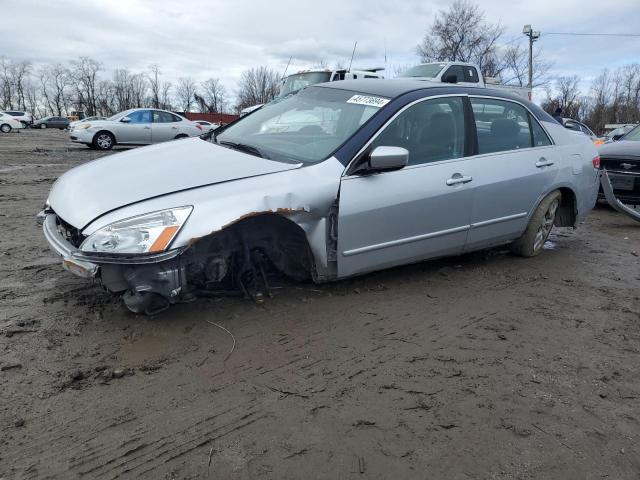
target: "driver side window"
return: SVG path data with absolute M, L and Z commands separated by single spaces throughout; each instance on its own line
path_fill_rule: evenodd
M 409 165 L 415 165 L 450 159 L 460 158 L 464 156 L 465 131 L 464 112 L 464 106 L 462 97 L 450 97 L 426 100 L 411 106 L 397 116 L 374 140 L 371 145 L 372 150 L 378 146 L 397 146 L 409 150 Z
M 151 123 L 151 112 L 148 110 L 139 110 L 126 115 L 130 119 L 129 123 L 134 124 Z

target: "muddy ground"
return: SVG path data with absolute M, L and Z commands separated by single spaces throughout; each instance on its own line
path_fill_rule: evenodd
M 66 170 L 102 154 L 68 142 L 68 133 L 46 130 L 0 136 L 0 478 L 138 478 L 161 479 L 205 478 L 450 479 L 639 479 L 640 470 L 640 225 L 608 208 L 600 206 L 578 230 L 557 229 L 547 251 L 533 259 L 519 259 L 501 249 L 408 266 L 329 285 L 289 285 L 275 290 L 275 298 L 259 305 L 238 299 L 206 299 L 174 307 L 155 318 L 135 317 L 115 297 L 64 271 L 46 244 L 35 218 L 54 179 Z M 229 330 L 237 342 L 231 356 L 232 338 L 212 321 Z

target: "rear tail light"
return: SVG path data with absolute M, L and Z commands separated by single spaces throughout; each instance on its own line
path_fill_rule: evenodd
M 195 124 L 195 125 L 198 129 L 202 131 L 203 129 L 201 125 L 199 124 Z
M 597 156 L 592 159 L 592 161 L 593 167 L 596 169 L 600 169 L 601 163 L 601 161 L 600 156 Z

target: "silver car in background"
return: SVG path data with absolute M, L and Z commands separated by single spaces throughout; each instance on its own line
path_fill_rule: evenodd
M 202 137 L 129 151 L 91 161 L 62 175 L 53 186 L 41 217 L 45 238 L 63 260 L 63 266 L 78 275 L 98 280 L 108 290 L 120 294 L 131 311 L 153 314 L 174 303 L 188 301 L 197 296 L 236 293 L 258 299 L 269 293 L 270 272 L 298 280 L 329 281 L 409 263 L 508 244 L 514 253 L 527 257 L 539 254 L 553 226 L 576 226 L 593 208 L 598 193 L 599 157 L 588 137 L 571 133 L 533 103 L 500 91 L 420 81 L 394 80 L 347 80 L 310 86 L 291 96 L 271 102 L 252 114 Z
M 70 133 L 70 137 L 73 142 L 82 143 L 92 148 L 103 150 L 108 150 L 117 144 L 124 145 L 146 145 L 199 135 L 206 132 L 202 127 L 175 113 L 163 110 L 142 108 L 120 112 L 104 120 L 96 120 L 80 123 L 74 126 Z

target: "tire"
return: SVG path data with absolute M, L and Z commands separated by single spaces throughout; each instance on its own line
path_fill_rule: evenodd
M 29 124 L 27 122 L 23 121 L 21 121 L 22 124 L 25 129 L 29 127 Z
M 47 128 L 47 124 L 46 123 L 42 123 L 41 125 L 40 123 L 40 127 L 41 129 L 45 129 Z
M 188 135 L 184 134 L 179 134 L 174 138 L 177 139 L 188 138 Z
M 94 148 L 98 150 L 110 150 L 115 144 L 115 139 L 113 135 L 109 132 L 105 131 L 101 131 L 96 134 L 93 139 L 92 143 Z
M 560 191 L 556 190 L 545 197 L 540 203 L 532 216 L 524 233 L 521 237 L 510 245 L 510 249 L 514 254 L 525 257 L 532 257 L 541 253 L 544 245 L 553 227 L 558 209 L 560 206 L 562 196 Z
M 8 124 L 2 124 L 0 127 L 0 131 L 3 133 L 10 133 L 12 129 L 12 127 Z

